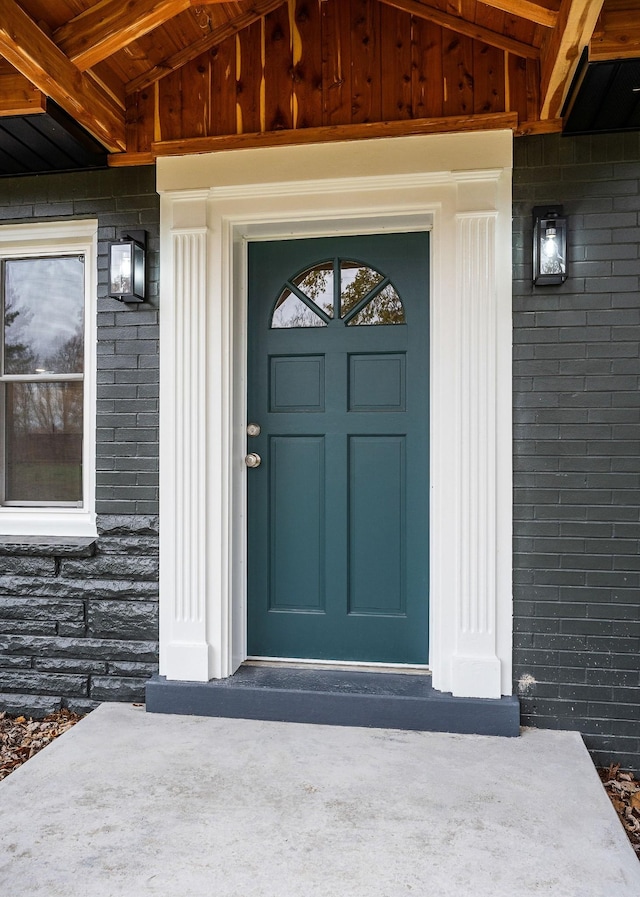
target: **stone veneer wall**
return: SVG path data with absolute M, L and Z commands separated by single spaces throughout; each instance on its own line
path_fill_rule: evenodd
M 553 134 L 515 139 L 514 177 L 514 639 L 515 685 L 521 700 L 523 724 L 542 727 L 580 730 L 598 766 L 616 762 L 640 772 L 640 132 L 568 138 Z M 563 204 L 568 219 L 570 276 L 562 286 L 534 288 L 531 283 L 531 209 L 544 203 Z
M 97 488 L 98 538 L 94 540 L 9 540 L 0 536 L 0 710 L 38 715 L 61 706 L 84 712 L 104 700 L 143 701 L 145 680 L 157 669 L 158 557 L 158 361 L 159 199 L 155 191 L 155 169 L 148 167 L 0 179 L 0 224 L 87 218 L 98 218 Z M 107 296 L 107 241 L 118 237 L 129 228 L 148 231 L 148 302 L 130 308 Z
M 158 517 L 137 515 L 104 515 L 99 518 L 99 538 L 95 541 L 0 543 L 0 709 L 37 716 L 63 706 L 80 713 L 93 709 L 98 702 L 110 700 L 143 701 L 145 680 L 157 670 L 158 584 Z

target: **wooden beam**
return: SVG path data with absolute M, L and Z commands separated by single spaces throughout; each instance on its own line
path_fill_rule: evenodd
M 180 13 L 191 8 L 216 5 L 227 2 L 227 0 L 136 0 L 135 4 L 129 0 L 100 0 L 97 4 L 79 14 L 54 32 L 54 41 L 81 71 L 85 71 L 171 19 Z
M 555 26 L 558 16 L 557 12 L 530 0 L 479 0 L 482 4 L 508 13 L 515 16 L 523 18 L 540 25 L 551 28 Z
M 602 8 L 604 0 L 562 0 L 556 27 L 544 38 L 541 56 L 541 119 L 553 119 L 559 117 L 565 95 L 569 87 L 583 48 L 589 44 Z
M 406 12 L 417 17 L 425 19 L 446 28 L 524 58 L 539 58 L 540 52 L 537 47 L 527 44 L 481 26 L 476 25 L 462 18 L 444 12 L 417 0 L 381 0 L 386 4 Z
M 191 0 L 138 0 L 134 3 L 129 0 L 102 0 L 54 31 L 53 39 L 58 46 L 81 71 L 85 71 L 181 12 L 191 7 Z
M 283 4 L 287 0 L 254 0 L 250 8 L 223 25 L 215 28 L 208 34 L 186 48 L 169 57 L 134 79 L 126 85 L 126 93 L 130 94 L 146 88 L 187 63 L 236 34 Z
M 51 98 L 111 151 L 117 151 L 125 148 L 125 136 L 124 117 L 104 95 L 96 85 L 76 68 L 51 39 L 46 36 L 14 0 L 2 0 L 2 14 L 0 18 L 0 54 L 40 90 Z
M 126 99 L 124 85 L 122 81 L 113 70 L 107 61 L 97 64 L 91 69 L 87 71 L 86 75 L 108 96 L 123 113 L 126 107 Z
M 249 148 L 295 145 L 441 133 L 451 132 L 505 129 L 514 130 L 518 124 L 517 113 L 495 113 L 475 115 L 365 123 L 350 125 L 339 125 L 275 131 L 153 142 L 150 148 L 155 157 L 177 155 L 183 155 Z
M 590 44 L 589 59 L 591 62 L 598 61 L 605 61 L 627 59 L 634 59 L 640 57 L 640 34 L 632 39 L 625 37 L 625 40 L 618 43 L 615 39 L 604 41 L 595 41 Z
M 610 1 L 605 6 L 598 26 L 592 37 L 589 55 L 591 61 L 640 57 L 640 0 L 636 0 L 624 5 L 625 8 L 612 8 Z M 617 7 L 623 4 L 616 4 Z
M 110 167 L 126 167 L 144 165 L 151 165 L 155 164 L 156 156 L 150 152 L 134 152 L 130 153 L 122 153 L 112 154 L 107 157 L 107 162 Z
M 548 119 L 544 121 L 522 121 L 514 131 L 514 137 L 524 136 L 552 133 L 558 133 L 562 131 L 563 123 L 563 119 Z
M 36 88 L 29 80 L 19 73 L 0 74 L 0 116 L 26 115 L 46 112 L 46 99 L 43 93 Z

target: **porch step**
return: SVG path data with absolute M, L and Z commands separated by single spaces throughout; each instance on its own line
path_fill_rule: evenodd
M 168 681 L 164 676 L 154 676 L 146 685 L 146 708 L 147 712 L 248 719 L 470 734 L 515 736 L 519 734 L 519 703 L 516 697 L 489 699 L 456 697 L 433 689 L 430 676 L 398 673 L 243 665 L 234 675 L 226 679 L 203 682 Z

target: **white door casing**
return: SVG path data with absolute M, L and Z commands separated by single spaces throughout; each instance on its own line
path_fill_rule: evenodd
M 246 350 L 246 249 L 248 241 L 427 229 L 431 232 L 430 337 L 430 469 L 430 632 L 430 664 L 435 688 L 455 695 L 492 698 L 511 693 L 512 596 L 511 591 L 512 474 L 511 445 L 511 211 L 512 132 L 506 131 L 405 137 L 336 144 L 255 149 L 158 159 L 158 187 L 161 197 L 160 400 L 160 673 L 171 680 L 205 681 L 231 675 L 246 658 Z

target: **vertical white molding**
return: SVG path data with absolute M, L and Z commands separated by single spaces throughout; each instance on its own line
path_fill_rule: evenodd
M 165 288 L 161 293 L 160 492 L 161 672 L 170 679 L 206 681 L 211 677 L 211 654 L 207 633 L 209 611 L 207 523 L 208 443 L 205 423 L 207 419 L 207 324 L 207 236 L 205 198 L 201 196 L 190 202 L 175 205 L 170 198 L 163 208 L 170 215 L 163 246 L 163 281 Z
M 230 592 L 228 630 L 229 635 L 228 674 L 234 673 L 247 657 L 247 471 L 243 460 L 247 450 L 246 426 L 248 421 L 247 412 L 247 344 L 248 328 L 247 289 L 248 269 L 247 246 L 246 239 L 236 232 L 234 241 L 233 229 L 227 223 L 226 234 L 228 250 L 232 255 L 232 267 L 229 271 L 230 279 L 229 289 L 233 298 L 229 328 L 231 337 L 229 374 L 232 387 L 230 397 L 230 434 L 229 443 L 230 459 L 228 481 L 230 485 L 229 508 L 230 523 L 229 538 L 229 574 L 228 585 Z
M 432 272 L 430 290 L 430 425 L 429 448 L 430 463 L 429 590 L 429 661 L 434 689 L 445 692 L 452 691 L 451 660 L 456 644 L 456 611 L 454 597 L 459 593 L 461 568 L 458 512 L 460 489 L 459 458 L 455 449 L 461 438 L 459 340 L 459 310 L 455 301 L 457 263 L 455 221 L 455 190 L 448 189 L 446 200 L 435 219 L 431 239 Z
M 460 573 L 459 589 L 456 598 L 456 619 L 455 648 L 452 660 L 452 692 L 457 695 L 497 698 L 501 697 L 501 666 L 497 654 L 497 422 L 497 361 L 496 212 L 464 212 L 456 214 L 456 251 L 457 261 L 456 304 L 458 312 L 458 340 L 457 355 L 460 372 L 460 440 L 458 446 L 460 486 L 458 513 L 459 525 Z
M 192 634 L 192 641 L 200 634 L 204 620 L 205 576 L 205 545 L 203 540 L 206 520 L 205 487 L 207 480 L 203 421 L 205 417 L 205 376 L 206 372 L 205 337 L 206 330 L 205 253 L 206 234 L 202 232 L 174 234 L 176 329 L 175 424 L 173 435 L 173 446 L 176 462 L 175 500 L 176 517 L 188 524 L 176 528 L 176 551 L 177 557 L 173 617 L 176 627 L 181 626 L 183 635 Z
M 235 389 L 234 378 L 234 314 L 233 249 L 231 227 L 221 219 L 212 202 L 209 249 L 213 261 L 208 282 L 206 417 L 201 420 L 201 426 L 207 432 L 206 552 L 209 619 L 207 623 L 207 636 L 210 648 L 210 678 L 221 678 L 231 675 L 239 664 L 233 657 L 234 600 L 232 595 L 234 536 L 238 501 L 235 497 L 239 477 L 244 477 L 243 452 L 239 451 L 234 435 L 236 424 L 234 412 Z
M 501 662 L 501 694 L 510 695 L 513 689 L 512 649 L 513 641 L 513 447 L 512 424 L 513 384 L 512 257 L 511 249 L 512 233 L 512 168 L 506 166 L 498 181 L 496 206 L 500 210 L 496 222 L 496 392 L 495 399 L 497 411 L 496 428 L 496 602 L 496 652 Z

